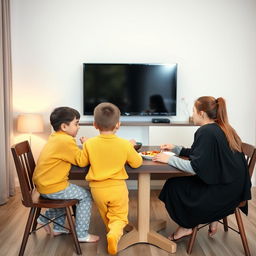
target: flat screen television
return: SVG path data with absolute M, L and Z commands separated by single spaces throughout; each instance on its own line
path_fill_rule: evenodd
M 177 64 L 117 64 L 109 63 L 105 64 L 99 63 L 83 63 L 83 111 L 84 115 L 93 115 L 94 108 L 101 102 L 110 102 L 118 106 L 121 112 L 121 115 L 128 116 L 138 115 L 139 116 L 172 116 L 176 115 L 177 85 Z

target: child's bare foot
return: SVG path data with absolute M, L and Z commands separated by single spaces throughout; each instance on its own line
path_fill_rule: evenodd
M 43 222 L 39 219 L 37 219 L 37 221 L 38 225 L 43 226 L 44 229 L 47 234 L 50 235 L 51 233 L 51 226 L 50 228 L 49 224 L 45 225 L 46 223 Z
M 211 223 L 210 222 L 208 233 L 209 236 L 211 237 L 216 234 L 217 230 L 218 222 L 216 221 Z
M 94 243 L 98 241 L 99 241 L 100 238 L 98 237 L 100 236 L 89 234 L 85 237 L 82 237 L 78 238 L 79 243 L 80 242 L 93 243 Z
M 65 234 L 70 234 L 70 232 L 71 231 L 67 230 L 62 229 L 64 230 L 59 230 L 53 229 L 53 235 L 56 236 L 62 235 Z

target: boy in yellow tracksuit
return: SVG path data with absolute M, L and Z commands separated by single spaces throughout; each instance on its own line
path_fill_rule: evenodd
M 84 153 L 85 149 L 80 149 L 76 143 L 75 138 L 79 129 L 79 123 L 80 115 L 77 110 L 67 107 L 58 107 L 51 113 L 50 120 L 52 126 L 55 131 L 50 136 L 46 144 L 40 154 L 33 176 L 33 180 L 39 193 L 40 193 L 42 197 L 49 199 L 79 199 L 76 210 L 76 230 L 79 242 L 95 242 L 99 240 L 99 237 L 88 233 L 91 213 L 91 197 L 90 192 L 83 188 L 74 184 L 70 184 L 68 180 L 69 172 L 72 164 L 77 165 L 82 167 L 86 165 L 87 161 Z M 45 215 L 48 219 L 41 216 L 37 219 L 38 224 L 44 225 L 46 231 L 50 234 L 51 230 L 50 226 L 44 224 L 47 224 L 48 220 L 58 216 L 62 216 L 55 220 L 53 227 L 53 232 L 54 236 L 68 233 L 67 230 L 62 228 L 65 222 L 65 208 L 50 208 L 45 213 Z
M 100 135 L 89 139 L 83 137 L 80 141 L 85 142 L 85 153 L 90 165 L 89 171 L 86 177 L 90 187 L 93 198 L 99 210 L 101 216 L 106 226 L 107 230 L 108 252 L 111 254 L 116 254 L 118 242 L 123 233 L 123 229 L 128 223 L 128 204 L 129 200 L 128 195 L 128 191 L 125 180 L 128 178 L 125 168 L 126 163 L 135 168 L 141 166 L 142 162 L 142 158 L 136 151 L 130 141 L 117 137 L 115 134 L 120 126 L 119 117 L 120 119 L 120 110 L 114 105 L 110 103 L 100 103 L 94 110 L 94 125 L 96 129 L 99 129 Z

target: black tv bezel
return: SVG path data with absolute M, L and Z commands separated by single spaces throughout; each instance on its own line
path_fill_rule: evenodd
M 157 117 L 157 116 L 161 117 L 166 116 L 166 117 L 171 116 L 176 116 L 177 114 L 177 80 L 178 64 L 176 63 L 95 63 L 92 62 L 88 63 L 83 63 L 83 86 L 83 103 L 82 101 L 83 107 L 83 115 L 88 116 L 93 116 L 93 111 L 91 112 L 86 112 L 85 109 L 85 97 L 84 93 L 85 83 L 85 66 L 88 65 L 114 65 L 136 65 L 155 66 L 169 66 L 171 65 L 176 67 L 175 80 L 175 86 L 176 84 L 175 91 L 175 112 L 170 112 L 162 113 L 160 114 L 156 112 L 155 113 L 151 113 L 131 112 L 121 112 L 121 116 L 128 116 L 147 117 Z

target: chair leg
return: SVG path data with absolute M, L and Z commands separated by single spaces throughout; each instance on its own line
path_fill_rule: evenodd
M 75 217 L 76 215 L 76 205 L 74 205 L 72 206 L 73 214 Z
M 187 253 L 190 254 L 192 253 L 193 245 L 194 247 L 195 239 L 197 234 L 198 228 L 198 226 L 197 226 L 192 229 L 192 233 L 189 240 L 187 247 Z
M 72 217 L 70 208 L 68 207 L 66 207 L 66 209 L 67 219 L 70 227 L 73 240 L 74 241 L 77 254 L 80 255 L 82 254 L 80 246 L 78 240 L 77 235 L 74 224 Z
M 19 253 L 19 256 L 23 256 L 27 242 L 31 228 L 33 220 L 35 213 L 36 208 L 32 207 L 30 210 L 30 211 L 27 222 L 24 233 L 21 246 Z
M 41 208 L 36 208 L 36 211 L 34 217 L 32 228 L 31 232 L 32 230 L 32 232 L 36 230 L 37 224 L 37 218 L 39 217 L 41 210 Z
M 240 234 L 244 249 L 245 253 L 246 256 L 250 256 L 251 255 L 250 252 L 246 236 L 241 215 L 239 208 L 236 208 L 235 213 L 235 215 L 236 219 Z
M 227 232 L 228 230 L 228 222 L 227 217 L 224 217 L 223 220 L 224 231 Z

